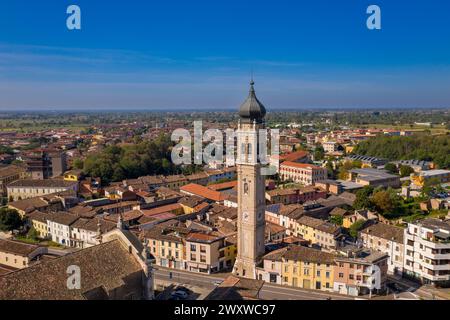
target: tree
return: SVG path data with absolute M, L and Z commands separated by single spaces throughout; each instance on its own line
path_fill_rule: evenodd
M 318 144 L 315 148 L 314 153 L 314 159 L 315 161 L 319 161 L 324 159 L 325 152 L 323 146 L 319 145 Z
M 73 163 L 73 167 L 76 169 L 83 169 L 83 166 L 84 164 L 82 160 L 78 158 L 74 159 Z
M 375 209 L 379 212 L 383 214 L 386 214 L 392 212 L 397 206 L 399 202 L 398 197 L 395 193 L 395 191 L 391 189 L 387 189 L 389 190 L 383 190 L 375 192 L 371 198 L 371 201 Z
M 392 174 L 397 174 L 398 172 L 397 166 L 395 164 L 391 163 L 387 163 L 384 167 L 385 170 Z
M 17 210 L 7 208 L 3 207 L 5 208 L 0 208 L 0 231 L 11 231 L 17 229 L 19 229 L 22 225 L 23 227 L 23 222 Z
M 414 169 L 412 167 L 405 165 L 401 165 L 400 168 L 400 175 L 401 177 L 405 177 L 410 176 L 410 174 L 414 173 Z
M 357 238 L 358 234 L 359 231 L 364 227 L 365 223 L 365 221 L 361 219 L 355 222 L 350 226 L 349 231 L 350 236 L 354 238 Z
M 332 223 L 336 225 L 342 226 L 343 222 L 343 216 L 337 215 L 333 216 L 331 216 L 329 220 Z
M 165 175 L 181 172 L 180 168 L 175 166 L 170 160 L 171 156 L 171 149 L 173 145 L 169 135 L 161 135 L 151 141 L 143 141 L 137 144 L 122 146 L 115 145 L 109 146 L 102 151 L 96 154 L 89 155 L 84 162 L 83 171 L 88 175 L 92 177 L 100 177 L 104 183 L 126 179 L 130 179 L 145 175 L 163 174 Z
M 331 161 L 327 161 L 326 165 L 327 173 L 328 171 L 328 176 L 330 179 L 334 179 L 335 178 L 335 174 L 333 166 L 333 163 Z
M 430 179 L 426 179 L 422 188 L 421 192 L 421 196 L 425 199 L 429 198 L 433 193 L 435 190 L 437 185 L 440 185 L 440 180 L 437 178 L 432 178 Z
M 383 158 L 391 160 L 414 159 L 432 161 L 436 163 L 441 168 L 446 168 L 450 167 L 450 135 L 446 134 L 438 135 L 433 135 L 424 133 L 410 136 L 388 136 L 380 135 L 361 142 L 354 149 L 354 154 L 359 154 Z
M 27 238 L 34 240 L 37 240 L 39 237 L 39 233 L 37 231 L 34 227 L 31 227 L 27 233 Z
M 368 209 L 372 207 L 371 196 L 373 192 L 373 187 L 369 186 L 364 186 L 364 187 L 356 192 L 356 198 L 354 203 L 353 206 L 355 209 Z

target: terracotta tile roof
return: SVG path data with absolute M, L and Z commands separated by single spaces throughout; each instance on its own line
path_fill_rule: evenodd
M 189 231 L 187 228 L 182 227 L 157 225 L 151 229 L 143 231 L 143 236 L 147 239 L 151 239 L 167 241 L 182 243 Z
M 284 254 L 288 249 L 288 247 L 284 247 L 270 252 L 263 257 L 263 260 L 278 261 L 282 261 L 282 258 Z
M 36 210 L 31 212 L 26 215 L 29 220 L 34 220 L 43 223 L 47 223 L 47 218 L 51 217 L 50 216 L 50 214 L 38 211 L 39 210 Z
M 11 165 L 9 166 L 8 166 L 0 168 L 0 179 L 6 177 L 18 174 L 25 171 L 26 170 L 17 166 Z
M 0 277 L 0 299 L 7 300 L 19 299 L 24 300 L 83 300 L 87 298 L 85 294 L 102 286 L 110 291 L 122 286 L 126 278 L 142 271 L 139 263 L 117 239 L 99 245 L 77 251 L 61 257 L 41 262 L 27 268 L 6 274 Z M 80 266 L 81 273 L 81 290 L 67 290 L 67 268 L 72 265 Z
M 283 161 L 293 161 L 307 157 L 309 154 L 309 152 L 305 151 L 302 150 L 302 151 L 291 152 L 291 153 L 280 155 L 280 160 Z
M 165 205 L 150 209 L 141 210 L 144 215 L 147 216 L 151 216 L 163 213 L 175 211 L 181 208 L 181 205 L 178 203 L 173 203 L 175 204 L 171 204 Z
M 23 180 L 18 180 L 9 184 L 8 183 L 8 187 L 18 187 L 37 188 L 42 187 L 59 188 L 70 187 L 75 185 L 79 182 L 75 182 L 58 179 L 39 180 L 25 179 Z
M 399 243 L 403 243 L 404 232 L 404 228 L 394 226 L 379 222 L 379 223 L 370 226 L 360 231 L 362 233 L 381 238 L 388 240 L 394 240 L 394 241 Z
M 344 209 L 337 207 L 335 207 L 329 214 L 332 216 L 344 216 L 348 214 L 348 211 Z
M 279 166 L 284 167 L 293 167 L 303 169 L 313 169 L 317 170 L 322 169 L 326 169 L 315 165 L 309 164 L 300 163 L 288 161 L 285 161 Z
M 266 229 L 266 234 L 270 231 L 272 233 L 276 233 L 283 232 L 287 229 L 286 228 L 277 224 L 269 222 L 266 222 L 265 231 Z
M 220 192 L 216 191 L 214 191 L 206 187 L 196 184 L 191 183 L 181 187 L 180 191 L 190 194 L 196 195 L 210 200 L 217 201 L 223 201 L 225 198 Z
M 187 178 L 183 175 L 169 175 L 171 176 L 166 176 L 163 178 L 164 182 L 169 183 L 176 182 L 187 181 Z
M 199 233 L 193 232 L 189 234 L 188 235 L 186 238 L 187 241 L 196 242 L 205 242 L 210 243 L 221 239 L 224 236 L 220 236 L 216 234 Z
M 208 203 L 204 202 L 202 203 L 201 203 L 198 205 L 194 207 L 194 212 L 199 212 L 206 209 L 210 206 Z
M 179 200 L 178 203 L 179 203 L 190 208 L 193 208 L 197 206 L 202 203 L 206 203 L 205 202 L 204 198 L 196 196 L 186 196 Z
M 228 189 L 236 188 L 237 186 L 237 180 L 232 180 L 234 181 L 231 181 L 220 183 L 209 185 L 206 187 L 214 191 L 218 191 Z
M 326 221 L 308 216 L 301 216 L 297 221 L 298 223 L 309 227 L 316 228 L 320 225 L 324 223 Z
M 81 218 L 71 225 L 72 228 L 76 228 L 86 230 L 93 232 L 97 232 L 98 230 L 99 222 L 100 224 L 100 229 L 102 234 L 110 231 L 116 228 L 117 224 L 111 221 L 110 221 L 103 219 L 89 219 Z
M 56 223 L 68 226 L 72 225 L 78 218 L 79 220 L 79 216 L 77 215 L 65 212 L 56 212 L 58 213 L 53 213 L 49 215 L 48 220 L 52 222 L 56 222 Z
M 12 202 L 11 202 L 7 205 L 11 207 L 25 212 L 29 210 L 44 208 L 48 206 L 48 202 L 43 199 L 40 197 L 33 197 L 35 198 L 31 198 L 19 200 Z
M 39 248 L 39 246 L 30 244 L 23 243 L 18 241 L 0 239 L 0 252 L 12 253 L 13 254 L 22 256 L 26 256 L 33 252 L 34 251 Z
M 228 276 L 225 280 L 208 295 L 205 299 L 208 300 L 254 300 L 259 299 L 259 293 L 261 289 L 264 284 L 264 280 L 257 280 L 242 278 L 234 276 Z
M 282 258 L 286 260 L 301 261 L 311 262 L 316 263 L 321 263 L 332 264 L 334 263 L 335 255 L 330 253 L 315 249 L 302 246 L 293 245 L 288 247 L 288 250 L 284 253 Z
M 208 177 L 208 175 L 204 172 L 198 172 L 200 173 L 196 173 L 186 176 L 186 177 L 189 181 L 205 179 L 209 178 Z

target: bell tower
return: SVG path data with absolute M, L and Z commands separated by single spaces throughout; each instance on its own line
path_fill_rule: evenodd
M 256 266 L 261 262 L 261 258 L 265 252 L 265 178 L 261 173 L 262 165 L 259 158 L 259 130 L 265 128 L 264 118 L 266 111 L 262 103 L 256 98 L 253 79 L 250 84 L 250 89 L 248 97 L 241 106 L 239 112 L 240 116 L 237 133 L 237 155 L 238 191 L 238 241 L 237 256 L 233 271 L 234 274 L 242 277 L 256 279 Z

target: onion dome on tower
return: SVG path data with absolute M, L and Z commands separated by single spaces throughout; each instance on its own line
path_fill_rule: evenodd
M 244 102 L 240 107 L 239 111 L 239 115 L 242 123 L 251 123 L 255 122 L 258 123 L 262 123 L 265 115 L 266 114 L 266 110 L 263 104 L 257 99 L 254 88 L 254 82 L 255 81 L 251 80 L 249 94 L 247 98 Z

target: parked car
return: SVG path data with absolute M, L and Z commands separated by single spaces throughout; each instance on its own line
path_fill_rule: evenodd
M 401 290 L 399 286 L 395 283 L 391 282 L 393 283 L 388 283 L 387 286 L 393 293 L 397 293 L 401 292 Z
M 172 296 L 181 298 L 182 299 L 186 299 L 189 295 L 188 293 L 182 290 L 177 290 L 172 293 Z
M 178 286 L 176 289 L 176 291 L 183 291 L 189 294 L 190 292 L 191 294 L 191 290 L 183 286 Z

